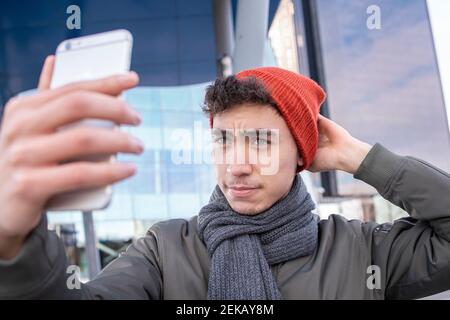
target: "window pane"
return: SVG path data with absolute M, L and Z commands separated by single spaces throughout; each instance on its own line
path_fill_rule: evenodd
M 380 12 L 380 29 L 368 28 L 374 13 L 366 10 L 374 1 L 366 0 L 357 1 L 337 0 L 333 1 L 317 0 L 321 41 L 330 115 L 332 119 L 350 131 L 353 136 L 372 144 L 379 142 L 399 154 L 416 156 L 432 163 L 445 170 L 450 172 L 450 153 L 449 130 L 435 56 L 425 0 L 381 0 L 376 2 Z M 343 194 L 374 193 L 374 189 L 353 179 L 350 175 L 338 172 L 339 192 Z
M 136 175 L 113 186 L 114 193 L 112 202 L 107 209 L 94 213 L 95 225 L 98 238 L 103 239 L 125 239 L 140 236 L 146 232 L 145 228 L 157 221 L 172 218 L 185 218 L 195 215 L 207 201 L 215 185 L 214 175 L 212 166 L 207 165 L 207 159 L 200 159 L 199 163 L 195 162 L 194 153 L 195 148 L 200 148 L 201 154 L 208 143 L 193 141 L 199 137 L 194 131 L 199 129 L 196 123 L 202 124 L 200 129 L 202 136 L 207 130 L 209 138 L 209 129 L 207 119 L 202 113 L 200 106 L 203 100 L 206 83 L 201 85 L 183 86 L 167 88 L 163 87 L 140 87 L 129 91 L 124 95 L 124 99 L 142 114 L 143 120 L 139 127 L 122 126 L 120 130 L 128 132 L 136 136 L 144 142 L 145 148 L 144 152 L 140 155 L 119 154 L 118 161 L 136 163 L 138 167 Z M 190 160 L 185 163 L 177 163 L 171 159 L 172 151 L 184 146 L 184 141 L 189 141 L 190 147 L 183 150 Z M 50 215 L 52 223 L 62 223 L 68 221 L 73 221 L 73 214 L 58 213 Z M 183 143 L 173 138 L 172 134 L 178 130 L 183 130 Z M 81 224 L 81 215 L 78 213 L 79 222 L 77 226 Z M 120 223 L 125 223 L 123 229 L 120 228 Z

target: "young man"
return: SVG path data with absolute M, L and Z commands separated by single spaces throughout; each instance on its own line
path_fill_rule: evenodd
M 325 95 L 323 90 L 312 80 L 279 68 L 261 68 L 244 71 L 233 77 L 218 80 L 207 89 L 204 111 L 209 115 L 214 141 L 214 155 L 217 183 L 209 202 L 189 221 L 178 219 L 165 221 L 152 226 L 145 237 L 139 239 L 89 283 L 71 291 L 67 286 L 66 259 L 63 246 L 54 233 L 47 231 L 45 215 L 41 214 L 46 199 L 59 192 L 115 182 L 133 174 L 133 169 L 121 165 L 80 163 L 56 165 L 61 159 L 98 152 L 142 152 L 142 147 L 124 133 L 86 129 L 56 132 L 58 126 L 84 118 L 105 118 L 119 123 L 138 124 L 138 116 L 114 96 L 138 83 L 135 75 L 77 84 L 54 90 L 46 90 L 51 73 L 52 57 L 43 71 L 41 83 L 42 92 L 33 97 L 16 99 L 8 103 L 0 136 L 0 298 L 110 299 L 396 299 L 421 297 L 450 289 L 450 175 L 419 159 L 396 155 L 379 144 L 371 146 L 354 138 L 344 129 L 318 114 Z M 391 224 L 378 225 L 355 220 L 349 221 L 336 214 L 320 222 L 312 212 L 314 205 L 298 172 L 306 169 L 313 171 L 343 170 L 375 187 L 382 196 L 406 210 L 411 216 Z M 242 161 L 235 161 L 240 147 L 244 149 Z M 275 162 L 276 169 L 268 174 L 264 169 Z M 248 160 L 256 155 L 257 162 Z

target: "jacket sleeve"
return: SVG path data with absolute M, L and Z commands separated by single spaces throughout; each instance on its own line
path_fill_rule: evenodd
M 388 223 L 368 228 L 373 265 L 380 267 L 382 287 L 386 299 L 410 299 L 423 297 L 450 289 L 450 175 L 436 167 L 422 160 L 409 156 L 400 156 L 386 149 L 381 144 L 375 144 L 354 174 L 355 178 L 362 180 L 376 188 L 380 195 L 409 213 L 409 217 L 396 220 L 393 224 Z
M 145 237 L 139 239 L 129 246 L 127 250 L 111 263 L 98 275 L 90 282 L 76 286 L 73 277 L 73 273 L 68 268 L 64 246 L 55 233 L 47 230 L 47 221 L 44 214 L 40 224 L 30 235 L 18 255 L 12 260 L 0 260 L 0 299 L 157 299 L 161 298 L 162 279 L 160 270 L 156 235 L 150 231 Z

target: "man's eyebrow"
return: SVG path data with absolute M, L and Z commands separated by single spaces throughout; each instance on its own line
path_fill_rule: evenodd
M 273 138 L 278 136 L 278 129 L 262 128 L 243 129 L 239 129 L 235 130 L 231 128 L 229 129 L 214 128 L 213 130 L 212 128 L 212 135 L 215 136 L 233 136 L 236 130 L 238 134 L 242 136 L 263 136 L 267 138 Z
M 223 129 L 215 128 L 213 129 L 212 130 L 212 135 L 215 136 L 233 136 L 233 129 Z
M 256 128 L 254 129 L 247 129 L 243 130 L 244 135 L 255 135 L 259 136 L 263 135 L 268 138 L 277 137 L 278 135 L 278 131 L 277 129 L 263 128 Z

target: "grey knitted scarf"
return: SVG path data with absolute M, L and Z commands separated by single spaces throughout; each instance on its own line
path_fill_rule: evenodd
M 254 216 L 241 215 L 232 210 L 220 188 L 216 186 L 208 204 L 201 209 L 198 217 L 200 237 L 205 243 L 211 258 L 211 267 L 208 288 L 208 299 L 283 299 L 274 279 L 269 266 L 312 254 L 316 247 L 318 235 L 318 217 L 311 212 L 315 206 L 300 175 L 296 175 L 290 192 L 268 209 Z

